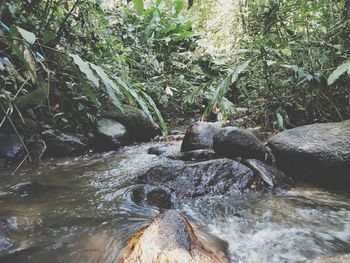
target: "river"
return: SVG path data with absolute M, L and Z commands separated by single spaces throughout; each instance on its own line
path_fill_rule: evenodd
M 40 163 L 27 166 L 14 175 L 10 175 L 11 169 L 0 171 L 1 182 L 0 191 L 0 262 L 12 263 L 25 262 L 37 263 L 44 262 L 114 262 L 125 243 L 132 234 L 147 223 L 159 212 L 156 208 L 137 204 L 132 199 L 131 191 L 134 186 L 131 181 L 139 174 L 155 165 L 171 161 L 164 157 L 147 154 L 147 149 L 152 146 L 163 145 L 168 143 L 146 143 L 123 148 L 116 152 L 73 158 L 46 160 Z M 182 200 L 178 207 L 198 227 L 226 241 L 233 262 L 254 263 L 263 263 L 300 262 L 320 256 L 331 256 L 337 254 L 350 252 L 350 195 L 346 193 L 328 191 L 322 188 L 300 185 L 290 190 L 280 190 L 256 193 L 232 194 L 221 196 L 208 196 Z M 179 142 L 173 142 L 168 146 L 175 151 L 179 149 Z

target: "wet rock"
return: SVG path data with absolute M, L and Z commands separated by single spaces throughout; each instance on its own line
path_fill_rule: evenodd
M 249 131 L 245 129 L 233 127 L 226 127 L 217 132 L 214 137 L 213 142 L 213 147 L 216 154 L 229 158 L 233 158 L 240 157 L 247 159 L 252 158 L 261 160 L 265 160 L 269 156 L 268 151 L 266 147 L 254 134 Z
M 171 159 L 177 160 L 181 158 L 181 153 L 180 151 L 181 143 L 176 141 L 172 141 L 174 142 L 170 142 L 163 145 L 159 145 L 150 147 L 147 151 L 148 154 L 152 154 L 164 157 Z
M 28 148 L 30 155 L 32 161 L 40 161 L 45 152 L 47 148 L 45 141 L 41 139 L 36 138 L 32 138 L 25 141 Z
M 116 121 L 107 118 L 103 118 L 98 120 L 96 126 L 96 134 L 93 141 L 94 148 L 95 148 L 99 151 L 106 151 L 115 150 L 124 145 L 126 145 L 130 142 L 128 133 L 126 129 L 123 125 Z
M 323 177 L 331 181 L 337 181 L 339 184 L 339 179 L 350 181 L 349 173 L 350 169 L 350 120 L 342 122 L 334 123 L 313 124 L 300 127 L 281 132 L 271 138 L 268 144 L 276 157 L 277 165 L 280 169 L 297 177 L 314 181 L 316 182 Z M 340 178 L 335 180 L 335 177 Z M 326 178 L 330 176 L 332 178 Z
M 196 150 L 192 151 L 184 152 L 181 154 L 180 159 L 186 161 L 204 161 L 211 160 L 217 158 L 218 158 L 214 151 L 215 150 L 207 149 L 204 149 L 200 150 Z
M 174 162 L 164 165 L 157 166 L 152 168 L 138 178 L 138 182 L 144 184 L 155 185 L 165 187 L 175 194 L 178 198 L 187 197 L 192 197 L 201 196 L 207 194 L 222 194 L 231 191 L 242 191 L 250 188 L 256 178 L 252 170 L 240 163 L 229 159 L 218 159 L 209 161 L 188 164 L 180 162 Z
M 213 146 L 213 138 L 215 134 L 219 131 L 222 126 L 222 122 L 217 122 L 213 123 L 200 121 L 193 123 L 187 130 L 182 144 L 181 151 L 183 152 L 196 150 L 201 149 L 211 149 Z
M 42 133 L 42 136 L 47 146 L 46 155 L 50 157 L 56 157 L 69 156 L 80 155 L 84 153 L 87 149 L 87 145 L 83 136 L 79 135 L 74 135 L 63 133 L 53 130 L 47 130 Z
M 120 263 L 133 263 L 137 262 L 142 263 L 173 263 L 177 262 L 190 263 L 218 263 L 229 262 L 226 253 L 223 251 L 215 253 L 207 246 L 205 247 L 201 241 L 198 238 L 189 222 L 185 216 L 175 210 L 166 210 L 165 212 L 159 215 L 147 226 L 143 228 L 132 237 L 123 251 L 122 251 L 118 261 Z
M 244 164 L 253 170 L 263 181 L 266 185 L 272 188 L 277 187 L 284 189 L 290 189 L 293 185 L 293 180 L 284 173 L 278 169 L 269 165 L 264 162 L 260 160 L 254 159 L 246 159 L 248 160 L 244 160 Z
M 11 134 L 0 134 L 0 158 L 9 159 L 14 158 L 19 155 L 22 151 L 23 150 L 23 146 L 20 139 L 19 139 L 17 135 Z
M 161 131 L 158 125 L 153 121 L 148 118 L 144 112 L 132 106 L 124 105 L 124 111 L 123 113 L 119 111 L 113 107 L 110 107 L 103 112 L 102 117 L 112 119 L 120 123 L 125 126 L 128 132 L 131 139 L 137 141 L 147 141 L 153 139 L 157 135 L 161 134 Z
M 15 125 L 20 134 L 26 137 L 31 137 L 39 133 L 40 133 L 40 127 L 37 121 L 34 120 L 29 118 L 24 118 L 22 119 L 15 119 L 14 122 Z
M 6 160 L 2 158 L 0 158 L 0 168 L 1 168 L 5 167 L 6 163 Z
M 350 261 L 350 254 L 346 254 L 344 255 L 340 255 L 332 257 L 326 258 L 319 258 L 312 260 L 310 260 L 304 263 L 349 263 Z
M 146 185 L 148 186 L 143 186 L 137 187 L 132 191 L 133 199 L 136 203 L 142 203 L 164 209 L 169 209 L 173 207 L 171 199 L 171 195 L 169 191 L 164 188 L 157 187 L 153 186 L 150 186 Z

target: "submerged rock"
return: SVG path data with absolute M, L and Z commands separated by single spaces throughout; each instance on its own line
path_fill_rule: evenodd
M 280 169 L 293 175 L 305 179 L 311 179 L 314 181 L 320 180 L 321 175 L 331 176 L 333 181 L 335 177 L 343 176 L 342 179 L 350 181 L 350 119 L 344 122 L 316 124 L 308 125 L 284 131 L 272 137 L 268 144 L 276 157 L 277 165 Z
M 131 139 L 138 141 L 147 141 L 153 139 L 157 135 L 161 134 L 161 131 L 158 125 L 153 121 L 149 119 L 145 113 L 137 108 L 127 105 L 123 105 L 124 111 L 123 113 L 119 111 L 113 107 L 107 109 L 103 112 L 102 117 L 112 119 L 120 123 L 125 126 L 128 132 Z
M 231 127 L 227 127 L 222 129 L 214 135 L 213 145 L 215 153 L 219 155 L 224 157 L 231 158 L 241 157 L 247 159 L 252 158 L 261 160 L 265 160 L 269 155 L 268 150 L 264 144 L 251 132 L 247 130 L 241 128 Z
M 163 188 L 154 186 L 150 186 L 146 185 L 147 186 L 140 186 L 133 189 L 132 194 L 133 200 L 138 203 L 143 203 L 163 209 L 169 209 L 173 207 L 171 199 L 171 195 L 169 191 Z
M 284 173 L 278 169 L 269 165 L 262 161 L 255 159 L 246 159 L 248 160 L 244 160 L 244 164 L 250 168 L 262 179 L 265 184 L 272 188 L 277 187 L 279 187 L 285 189 L 290 189 L 293 184 L 293 180 Z
M 51 130 L 47 130 L 42 133 L 42 136 L 47 146 L 46 155 L 52 157 L 56 157 L 71 156 L 83 154 L 87 149 L 87 144 L 83 140 L 83 136 L 74 135 L 63 133 L 57 131 Z
M 211 149 L 213 146 L 213 138 L 215 134 L 219 131 L 222 126 L 222 122 L 217 122 L 213 123 L 199 121 L 194 123 L 187 129 L 181 148 L 182 153 L 183 152 L 196 150 L 203 149 Z
M 23 149 L 23 146 L 20 139 L 19 139 L 17 135 L 11 134 L 0 134 L 0 158 L 9 159 L 14 158 L 20 154 Z
M 120 263 L 174 263 L 218 263 L 229 262 L 226 253 L 223 251 L 215 253 L 209 248 L 204 246 L 202 242 L 198 238 L 189 222 L 185 216 L 175 210 L 168 210 L 159 215 L 147 226 L 143 228 L 132 237 L 123 251 L 122 251 L 118 261 Z
M 174 162 L 164 165 L 157 166 L 152 168 L 138 178 L 138 182 L 144 184 L 155 185 L 168 188 L 179 198 L 201 196 L 207 194 L 222 194 L 231 191 L 242 191 L 250 188 L 256 178 L 252 170 L 240 163 L 229 159 L 217 159 L 209 161 L 187 164 L 180 162 Z
M 98 120 L 96 124 L 96 134 L 94 138 L 94 142 L 93 143 L 95 148 L 99 151 L 104 151 L 115 150 L 124 145 L 129 144 L 129 137 L 128 133 L 126 129 L 123 125 L 116 121 L 107 118 L 103 118 Z

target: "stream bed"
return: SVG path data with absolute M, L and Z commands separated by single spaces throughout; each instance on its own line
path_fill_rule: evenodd
M 39 164 L 27 166 L 12 176 L 11 169 L 0 171 L 1 182 L 0 191 L 0 262 L 12 263 L 27 262 L 35 263 L 46 262 L 114 262 L 125 243 L 137 231 L 160 212 L 154 207 L 136 204 L 132 199 L 131 192 L 134 186 L 131 180 L 154 165 L 172 161 L 164 157 L 146 153 L 149 147 L 169 144 L 168 148 L 176 151 L 181 147 L 179 142 L 172 143 L 147 143 L 123 148 L 116 152 L 83 157 L 46 160 Z M 233 262 L 252 263 L 262 263 L 301 262 L 321 256 L 330 256 L 350 252 L 350 194 L 328 191 L 321 188 L 301 185 L 288 191 L 256 192 L 241 194 L 229 194 L 222 196 L 207 196 L 182 200 L 178 209 L 186 214 L 195 225 L 227 242 L 229 253 Z

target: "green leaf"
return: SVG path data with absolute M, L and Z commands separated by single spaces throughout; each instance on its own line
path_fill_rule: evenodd
M 144 4 L 143 0 L 132 0 L 132 2 L 134 6 L 135 11 L 140 15 L 143 13 L 144 9 Z
M 175 10 L 175 14 L 177 17 L 182 10 L 183 10 L 184 6 L 185 5 L 184 0 L 175 0 L 174 3 Z
M 279 113 L 275 114 L 277 115 L 277 124 L 279 128 L 284 130 L 285 129 L 284 125 L 284 121 L 283 116 Z
M 149 110 L 147 106 L 140 96 L 138 94 L 134 88 L 130 87 L 122 80 L 118 77 L 114 76 L 113 77 L 117 82 L 119 86 L 124 92 L 126 94 L 130 96 L 132 100 L 137 102 L 143 111 L 148 117 L 148 118 L 152 119 L 152 115 Z
M 151 97 L 149 95 L 142 91 L 142 95 L 146 98 L 149 104 L 152 108 L 156 114 L 161 126 L 162 131 L 164 136 L 167 136 L 168 132 L 168 126 L 163 117 L 161 113 L 157 107 L 155 103 Z
M 111 80 L 107 74 L 101 67 L 96 65 L 92 63 L 88 63 L 91 67 L 97 74 L 100 78 L 103 83 L 110 98 L 113 104 L 122 112 L 124 112 L 121 101 L 118 97 L 122 97 L 123 95 L 117 85 Z
M 56 34 L 50 31 L 46 31 L 43 33 L 42 40 L 43 38 L 43 43 L 46 44 L 48 43 L 56 37 Z
M 332 85 L 340 76 L 347 72 L 349 76 L 350 70 L 350 61 L 346 61 L 348 62 L 345 62 L 339 66 L 338 65 L 337 69 L 332 72 L 329 77 L 327 81 L 328 85 Z
M 82 60 L 80 56 L 74 54 L 68 53 L 68 55 L 72 58 L 74 63 L 79 67 L 80 71 L 86 75 L 87 79 L 91 81 L 95 86 L 95 87 L 99 87 L 99 80 L 94 74 L 89 65 L 89 63 Z
M 33 45 L 35 42 L 37 38 L 36 37 L 34 33 L 28 31 L 21 28 L 17 26 L 17 30 L 22 37 L 28 44 Z

